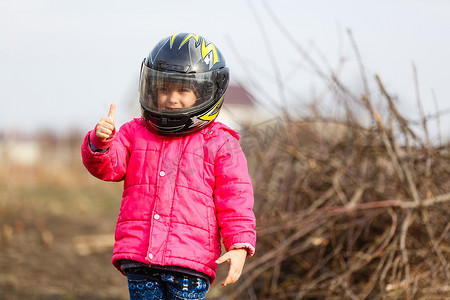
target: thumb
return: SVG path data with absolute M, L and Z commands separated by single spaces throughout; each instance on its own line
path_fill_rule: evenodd
M 114 121 L 115 117 L 116 105 L 117 104 L 113 103 L 110 105 L 109 114 L 108 112 L 108 117 L 112 118 Z
M 220 257 L 215 261 L 217 264 L 221 264 L 229 260 L 229 258 L 226 252 L 225 254 Z

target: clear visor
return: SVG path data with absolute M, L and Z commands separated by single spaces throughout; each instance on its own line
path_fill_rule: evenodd
M 213 79 L 214 72 L 184 74 L 186 73 L 172 73 L 159 71 L 151 69 L 143 64 L 140 83 L 140 103 L 148 110 L 155 112 L 170 114 L 177 114 L 192 111 L 207 105 L 214 99 L 217 89 Z

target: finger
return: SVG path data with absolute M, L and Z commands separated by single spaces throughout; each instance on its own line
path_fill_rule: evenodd
M 238 280 L 240 276 L 240 272 L 239 272 L 234 268 L 230 267 L 228 274 L 226 278 L 222 284 L 224 286 L 234 283 Z
M 96 136 L 100 139 L 103 140 L 107 140 L 110 136 L 111 135 L 103 132 L 96 132 Z
M 110 105 L 109 114 L 108 112 L 108 117 L 112 118 L 114 121 L 115 117 L 116 105 L 117 104 L 113 103 Z
M 115 125 L 115 123 L 113 119 L 109 117 L 103 117 L 98 124 L 98 127 L 105 128 L 112 130 L 114 129 Z
M 224 255 L 220 257 L 215 261 L 217 264 L 221 264 L 225 262 L 230 260 L 230 259 L 227 254 L 226 252 Z
M 232 278 L 230 274 L 229 273 L 225 280 L 221 283 L 223 286 L 227 286 L 228 284 L 232 284 L 233 282 Z
M 105 134 L 109 136 L 113 133 L 113 130 L 111 129 L 105 128 L 101 128 L 97 131 L 103 134 Z
M 228 273 L 226 278 L 222 283 L 223 286 L 234 283 L 237 281 L 240 276 L 241 272 L 236 267 L 231 259 L 227 259 L 227 257 L 224 257 L 225 255 L 224 256 L 220 257 L 224 259 L 224 261 L 229 261 L 230 264 L 229 267 Z
M 96 133 L 97 137 L 104 140 L 108 139 L 112 135 L 114 130 L 114 126 L 106 121 L 102 119 L 98 124 L 96 128 Z M 103 118 L 106 119 L 108 119 L 108 117 Z

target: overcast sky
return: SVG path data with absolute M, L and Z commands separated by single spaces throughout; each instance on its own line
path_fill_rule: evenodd
M 131 117 L 130 107 L 133 100 L 138 107 L 137 97 L 138 75 L 141 61 L 162 37 L 179 32 L 192 32 L 206 37 L 221 50 L 231 70 L 233 80 L 249 84 L 251 78 L 268 89 L 255 94 L 263 101 L 279 101 L 276 85 L 276 73 L 292 87 L 296 89 L 296 93 L 287 95 L 292 105 L 303 104 L 320 93 L 315 76 L 309 69 L 304 59 L 280 31 L 259 0 L 230 0 L 226 1 L 184 0 L 164 1 L 130 0 L 125 1 L 103 0 L 76 1 L 72 0 L 0 0 L 0 132 L 15 130 L 30 132 L 46 129 L 64 132 L 75 128 L 83 132 L 91 129 L 101 117 L 107 113 L 110 102 L 117 103 L 117 120 L 120 125 Z M 346 29 L 350 29 L 357 44 L 369 77 L 379 74 L 390 91 L 398 96 L 402 108 L 414 119 L 417 112 L 416 98 L 412 65 L 417 67 L 422 101 L 428 114 L 435 111 L 434 96 L 441 110 L 450 109 L 450 0 L 279 0 L 266 2 L 299 45 L 319 61 L 324 62 L 337 69 L 344 58 L 348 63 L 341 73 L 350 86 L 358 87 L 360 80 Z M 442 125 L 447 131 L 450 126 L 449 115 L 442 118 Z

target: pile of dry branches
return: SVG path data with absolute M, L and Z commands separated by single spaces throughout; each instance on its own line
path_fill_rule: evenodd
M 328 95 L 339 108 L 340 115 L 327 116 L 313 105 L 308 118 L 299 118 L 292 110 L 294 99 L 290 99 L 271 47 L 266 45 L 272 64 L 273 81 L 277 82 L 278 94 L 272 102 L 281 101 L 281 106 L 290 107 L 283 116 L 248 128 L 242 136 L 241 143 L 247 156 L 255 192 L 255 209 L 258 236 L 256 256 L 248 260 L 242 276 L 230 297 L 237 299 L 449 299 L 450 291 L 450 146 L 444 144 L 440 131 L 440 119 L 447 112 L 436 109 L 436 115 L 426 116 L 423 109 L 415 67 L 414 78 L 420 121 L 412 122 L 400 113 L 395 99 L 387 90 L 378 76 L 368 77 L 358 49 L 350 31 L 348 33 L 361 76 L 362 92 L 356 94 L 341 81 L 337 73 L 326 61 L 323 68 L 298 42 L 295 35 L 287 30 L 266 1 L 262 1 L 262 7 L 268 16 L 263 22 L 257 6 L 251 7 L 262 36 L 267 36 L 264 25 L 270 19 L 288 42 L 283 47 L 293 47 L 298 54 L 299 60 L 323 82 Z M 241 61 L 249 74 L 246 88 L 265 91 L 265 87 L 253 80 L 252 67 Z M 429 126 L 437 127 L 438 139 L 432 138 Z
M 394 101 L 384 87 L 380 79 L 376 77 L 379 93 L 386 104 L 383 112 L 375 110 L 368 93 L 357 97 L 345 90 L 335 78 L 333 86 L 345 103 L 352 103 L 359 107 L 358 113 L 348 105 L 344 118 L 328 120 L 318 117 L 312 120 L 294 121 L 285 116 L 283 121 L 276 119 L 260 126 L 251 127 L 243 137 L 242 143 L 249 159 L 249 165 L 253 178 L 255 193 L 258 239 L 256 256 L 248 261 L 243 276 L 233 296 L 237 299 L 443 299 L 450 294 L 450 157 L 448 146 L 434 145 L 430 140 L 427 127 L 430 117 L 422 117 L 420 135 L 413 130 L 416 125 L 407 120 L 399 113 Z M 364 123 L 357 119 L 361 113 L 368 115 Z

